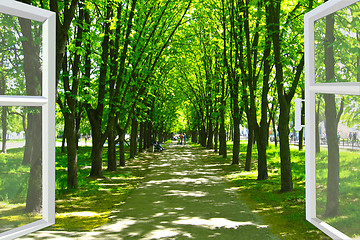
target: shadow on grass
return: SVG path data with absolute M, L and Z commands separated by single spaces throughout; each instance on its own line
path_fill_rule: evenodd
M 84 239 L 166 239 L 221 239 L 225 240 L 242 239 L 270 239 L 274 240 L 279 238 L 269 235 L 268 226 L 261 224 L 256 215 L 252 214 L 245 205 L 236 199 L 234 192 L 224 180 L 222 167 L 229 167 L 222 164 L 213 163 L 208 161 L 209 152 L 203 150 L 193 151 L 186 147 L 178 146 L 176 150 L 168 149 L 160 154 L 150 154 L 157 157 L 149 167 L 149 171 L 143 184 L 131 194 L 124 205 L 116 211 L 112 211 L 111 217 L 114 221 L 88 232 L 41 231 L 34 235 L 36 239 L 49 239 L 58 237 Z M 115 186 L 116 182 L 108 183 L 106 178 L 100 184 Z M 116 181 L 122 177 L 114 177 Z
M 15 228 L 34 222 L 41 219 L 42 217 L 41 215 L 29 214 L 25 213 L 25 204 L 12 204 L 0 203 L 0 233 Z
M 217 163 L 221 163 L 222 169 L 233 189 L 236 189 L 239 193 L 239 198 L 249 205 L 253 212 L 259 214 L 264 218 L 265 222 L 271 226 L 272 232 L 280 235 L 286 239 L 294 240 L 303 239 L 331 239 L 305 220 L 305 160 L 304 151 L 292 150 L 292 171 L 293 175 L 294 191 L 285 193 L 280 193 L 280 161 L 279 150 L 271 145 L 267 151 L 268 161 L 268 169 L 269 179 L 261 181 L 257 180 L 257 161 L 256 144 L 254 148 L 252 167 L 252 171 L 246 172 L 243 167 L 245 165 L 246 151 L 246 144 L 242 144 L 240 148 L 240 166 L 235 166 L 231 165 L 231 151 L 228 152 L 229 155 L 227 159 L 215 156 L 208 160 L 208 162 Z M 232 150 L 232 146 L 230 143 L 227 150 Z
M 91 147 L 79 147 L 78 154 L 78 189 L 67 190 L 67 172 L 66 168 L 67 164 L 67 157 L 66 153 L 61 153 L 60 148 L 56 148 L 56 224 L 44 230 L 75 230 L 79 231 L 90 230 L 109 222 L 109 218 L 111 211 L 120 206 L 134 189 L 140 184 L 147 172 L 152 158 L 145 155 L 141 155 L 136 158 L 131 160 L 127 160 L 127 166 L 123 167 L 119 166 L 117 171 L 111 172 L 107 171 L 107 148 L 104 148 L 103 157 L 103 163 L 104 167 L 103 178 L 89 178 L 91 167 Z M 126 156 L 128 159 L 128 154 L 126 151 Z
M 322 147 L 321 152 L 317 153 L 316 160 L 316 170 L 317 192 L 317 214 L 318 218 L 328 223 L 349 236 L 359 238 L 360 234 L 359 223 L 360 225 L 360 211 L 359 207 L 360 199 L 360 176 L 358 172 L 360 169 L 360 156 L 358 152 L 341 149 L 340 152 L 340 169 L 339 173 L 340 177 L 339 194 L 339 215 L 335 217 L 325 217 L 323 216 L 326 211 L 327 191 L 327 178 L 328 170 L 327 149 Z
M 0 154 L 0 167 L 1 165 L 0 174 L 0 233 L 41 219 L 41 215 L 34 215 L 25 213 L 25 205 L 28 186 L 28 180 L 30 172 L 30 166 L 22 164 L 24 151 L 24 148 L 16 148 L 12 149 L 8 149 L 7 153 Z

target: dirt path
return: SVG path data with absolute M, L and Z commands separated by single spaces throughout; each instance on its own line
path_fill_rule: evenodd
M 240 239 L 252 240 L 281 239 L 270 234 L 268 227 L 241 202 L 233 191 L 221 176 L 220 166 L 207 164 L 203 162 L 207 155 L 206 151 L 192 148 L 187 145 L 173 145 L 168 147 L 162 153 L 157 153 L 150 173 L 140 187 L 133 192 L 126 202 L 117 212 L 113 212 L 112 222 L 98 228 L 91 232 L 53 232 L 41 231 L 29 237 L 22 239 L 108 239 L 190 239 L 242 240 Z

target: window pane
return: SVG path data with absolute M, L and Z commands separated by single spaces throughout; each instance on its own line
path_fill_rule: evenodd
M 333 14 L 319 20 L 315 22 L 315 83 L 336 82 L 360 82 L 360 61 L 359 57 L 360 51 L 360 2 L 338 11 Z M 330 68 L 326 69 L 325 61 L 328 61 L 329 66 L 334 66 L 333 75 Z
M 41 96 L 42 66 L 42 23 L 20 18 L 5 14 L 0 13 L 0 67 L 0 95 L 18 95 Z
M 3 152 L 0 156 L 0 233 L 32 222 L 42 219 L 42 140 L 41 107 L 6 107 L 0 106 L 1 123 L 0 124 L 1 128 L 0 133 L 1 140 L 0 148 Z
M 329 224 L 350 237 L 360 237 L 360 140 L 360 96 L 356 96 L 324 94 L 317 94 L 316 99 L 316 143 L 317 147 L 316 160 L 316 179 L 317 217 Z M 336 119 L 340 116 L 339 121 Z

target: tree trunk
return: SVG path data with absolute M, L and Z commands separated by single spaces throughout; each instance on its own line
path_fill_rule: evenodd
M 258 159 L 258 175 L 257 179 L 260 180 L 264 180 L 268 179 L 267 160 L 267 150 L 266 131 L 266 127 L 263 127 L 258 129 L 257 138 Z
M 7 106 L 3 106 L 2 109 L 2 114 L 1 118 L 2 124 L 2 153 L 6 153 L 7 151 L 7 136 L 6 138 L 7 132 L 7 116 L 8 108 Z
M 206 147 L 206 130 L 205 125 L 202 121 L 200 128 L 200 137 L 199 135 L 200 144 L 201 146 Z
M 328 165 L 327 188 L 327 195 L 326 210 L 324 215 L 328 217 L 333 217 L 339 215 L 339 185 L 340 181 L 339 170 L 339 149 L 337 133 L 339 119 L 341 114 L 337 116 L 335 97 L 335 95 L 331 94 L 324 94 L 325 106 L 326 132 L 327 143 L 328 145 Z M 325 52 L 325 58 L 326 80 L 327 82 L 331 82 L 335 77 L 335 64 L 333 48 L 334 36 L 334 30 L 335 20 L 333 15 L 331 15 L 326 17 L 326 41 L 324 42 Z
M 143 141 L 144 150 L 147 150 L 148 148 L 148 133 L 149 135 L 148 127 L 148 123 L 146 120 L 144 123 L 144 127 L 143 132 L 144 130 L 143 134 L 144 140 L 143 138 L 144 143 Z
M 151 148 L 154 141 L 156 140 L 154 135 L 153 126 L 151 121 L 149 121 L 148 124 L 148 135 L 147 144 L 147 148 Z
M 227 149 L 226 138 L 225 119 L 226 104 L 225 95 L 225 77 L 222 77 L 221 86 L 222 91 L 220 103 L 221 103 L 220 110 L 220 119 L 219 138 L 219 155 L 222 155 L 224 159 L 225 158 L 227 157 Z
M 83 109 L 81 103 L 77 103 L 79 104 L 78 108 L 79 108 L 75 118 L 76 119 L 75 132 L 76 130 L 77 139 L 79 140 L 80 138 L 80 130 L 81 120 L 83 112 Z M 77 142 L 77 146 L 76 144 L 77 149 L 79 149 L 79 142 L 78 140 Z
M 239 108 L 237 107 L 238 108 L 234 110 L 233 123 L 234 123 L 233 142 L 233 154 L 232 163 L 234 166 L 234 164 L 238 165 L 240 162 L 239 156 L 240 150 L 240 119 Z
M 120 166 L 125 166 L 126 164 L 125 156 L 124 139 L 125 134 L 121 133 L 119 135 L 120 139 L 119 146 L 119 160 Z
M 162 126 L 161 128 L 160 126 L 158 136 L 158 140 L 161 144 L 162 143 L 164 142 L 164 138 L 165 134 Z
M 91 158 L 92 162 L 91 167 L 90 177 L 103 177 L 103 162 L 102 158 L 103 150 L 103 146 L 105 142 L 106 138 L 103 135 L 101 131 L 100 121 L 97 118 L 96 120 L 92 122 L 91 126 L 92 132 L 92 147 Z M 95 116 L 90 117 L 90 115 L 88 112 L 89 118 L 90 119 L 91 119 Z
M 26 202 L 25 212 L 30 213 L 40 213 L 42 210 L 42 136 L 42 117 L 41 113 L 29 113 L 28 116 L 28 123 L 31 122 L 32 130 L 33 134 L 32 134 L 30 139 L 27 139 L 27 144 L 31 145 L 31 152 L 29 152 L 30 156 L 30 173 L 28 187 Z
M 38 112 L 28 113 L 28 130 L 27 132 L 23 163 L 30 163 L 30 172 L 25 211 L 29 213 L 38 212 L 42 210 L 42 133 L 42 116 L 40 108 L 31 108 Z M 30 20 L 19 18 L 19 21 L 23 38 L 22 43 L 24 55 L 24 70 L 26 82 L 26 91 L 28 96 L 37 96 L 41 95 L 42 76 L 41 71 L 41 64 L 39 60 L 40 52 L 40 46 L 34 42 L 32 31 L 32 25 Z M 23 1 L 29 4 L 30 4 L 30 1 Z
M 67 175 L 67 185 L 68 189 L 70 189 L 77 188 L 78 184 L 77 179 L 77 147 L 76 149 L 77 143 L 77 135 L 75 131 L 74 132 L 75 126 L 75 120 L 73 114 L 69 113 L 64 115 L 65 120 L 66 124 L 65 123 L 66 128 L 64 130 L 67 140 L 67 167 L 68 171 Z
M 193 130 L 191 136 L 192 134 L 191 139 L 191 141 L 194 143 L 198 143 L 198 131 L 197 130 Z
M 220 113 L 220 119 L 219 136 L 219 155 L 222 155 L 224 159 L 225 158 L 227 157 L 227 146 L 226 135 L 225 122 L 225 118 L 223 114 L 224 113 Z
M 281 105 L 280 109 L 279 122 L 278 131 L 279 129 L 280 143 L 280 148 L 281 168 L 281 191 L 284 192 L 292 191 L 293 189 L 290 154 L 289 135 L 289 120 L 290 106 L 284 101 Z
M 268 25 L 272 35 L 274 56 L 276 73 L 276 80 L 278 100 L 280 108 L 279 124 L 278 128 L 280 137 L 280 149 L 281 171 L 281 191 L 284 192 L 292 191 L 293 189 L 291 166 L 289 138 L 289 118 L 291 102 L 299 82 L 304 65 L 304 56 L 303 52 L 302 55 L 298 65 L 297 65 L 294 77 L 290 87 L 286 92 L 284 81 L 283 58 L 281 48 L 280 25 L 281 3 L 280 1 L 272 1 L 266 6 L 269 10 L 269 14 L 271 17 L 271 24 Z
M 267 30 L 265 41 L 264 60 L 263 81 L 261 101 L 261 118 L 259 126 L 256 122 L 255 128 L 257 137 L 258 161 L 258 175 L 257 180 L 264 180 L 268 179 L 267 158 L 268 134 L 269 134 L 268 113 L 268 95 L 270 87 L 269 84 L 269 80 L 271 71 L 271 67 L 270 63 L 269 58 L 271 51 L 271 36 L 269 31 Z M 266 22 L 269 23 L 270 21 L 268 8 L 267 13 Z
M 151 133 L 150 122 L 148 121 L 145 122 L 144 131 L 144 145 L 145 149 L 146 149 L 150 148 L 151 144 Z
M 130 146 L 130 158 L 134 158 L 137 152 L 137 147 L 138 129 L 138 123 L 137 119 L 135 115 L 133 115 L 132 120 L 131 129 Z
M 65 153 L 66 149 L 65 150 L 66 140 L 65 130 L 66 126 L 64 124 L 64 131 L 62 137 L 62 138 L 61 153 Z
M 144 123 L 142 122 L 140 122 L 140 129 L 139 144 L 139 153 L 143 152 L 144 148 Z
M 214 137 L 213 122 L 211 118 L 211 117 L 210 115 L 208 120 L 207 137 L 207 142 L 206 147 L 209 149 L 213 149 L 214 147 Z
M 326 211 L 324 215 L 328 217 L 333 217 L 339 215 L 339 185 L 340 181 L 339 170 L 339 148 L 337 134 L 338 123 L 337 121 L 335 96 L 330 94 L 324 95 L 325 105 L 326 131 L 328 149 L 328 165 L 327 188 L 327 194 Z
M 223 28 L 223 59 L 224 65 L 226 69 L 228 78 L 227 80 L 229 84 L 231 101 L 231 109 L 233 124 L 232 123 L 233 129 L 233 136 L 232 134 L 233 142 L 233 149 L 232 164 L 239 164 L 240 160 L 239 158 L 240 146 L 240 129 L 241 117 L 242 113 L 240 112 L 239 101 L 239 77 L 235 73 L 234 69 L 230 64 L 235 61 L 239 61 L 234 59 L 232 54 L 230 55 L 230 59 L 228 62 L 227 55 L 227 38 L 226 31 L 227 33 L 226 21 L 225 2 L 226 1 L 222 0 L 222 16 L 223 22 L 222 20 Z M 233 18 L 231 22 L 233 26 L 235 16 L 232 13 L 231 17 Z M 235 46 L 236 48 L 239 46 Z
M 218 143 L 219 133 L 218 120 L 215 121 L 216 124 L 214 134 L 214 152 L 217 153 L 218 151 Z
M 117 170 L 116 151 L 116 145 L 115 140 L 116 136 L 115 132 L 114 121 L 113 122 L 109 124 L 113 125 L 108 127 L 112 127 L 111 128 L 109 132 L 108 141 L 108 171 L 115 171 Z
M 34 126 L 33 128 L 34 123 L 28 118 L 31 118 L 29 114 L 27 116 L 27 129 L 26 134 L 24 152 L 22 165 L 26 165 L 31 163 L 31 157 L 33 153 L 33 149 L 34 147 L 31 139 L 35 138 L 34 137 Z
M 220 121 L 219 138 L 219 155 L 222 155 L 224 159 L 225 158 L 227 157 L 227 147 L 225 123 L 225 115 L 224 110 L 220 110 Z
M 253 144 L 255 138 L 254 134 L 254 130 L 255 124 L 254 119 L 256 122 L 256 118 L 248 118 L 248 137 L 247 150 L 245 166 L 245 171 L 251 171 L 252 156 Z
M 272 124 L 273 128 L 274 138 L 275 147 L 277 148 L 278 144 L 277 134 L 278 132 L 276 127 L 276 123 L 275 118 L 276 114 L 274 112 L 274 115 L 272 119 Z

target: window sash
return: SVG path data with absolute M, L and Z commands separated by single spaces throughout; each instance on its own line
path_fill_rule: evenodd
M 1 233 L 0 234 L 0 239 L 13 239 L 41 229 L 51 225 L 55 223 L 55 135 L 55 82 L 56 62 L 55 58 L 56 54 L 56 15 L 52 12 L 12 0 L 0 0 L 0 12 L 6 14 L 24 18 L 41 22 L 43 23 L 43 69 L 42 74 L 43 78 L 42 85 L 42 96 L 0 96 L 0 106 L 42 106 L 42 199 L 42 219 L 20 227 Z
M 359 1 L 360 0 L 349 0 L 345 1 L 341 0 L 330 0 L 306 14 L 304 18 L 305 70 L 305 120 L 306 126 L 305 130 L 306 140 L 305 165 L 306 179 L 306 219 L 316 227 L 332 238 L 335 239 L 351 240 L 352 239 L 335 228 L 323 221 L 317 218 L 316 213 L 316 150 L 315 121 L 315 112 L 316 110 L 315 97 L 317 93 L 324 93 L 346 95 L 360 95 L 360 83 L 354 82 L 328 83 L 315 83 L 315 60 L 314 27 L 315 21 L 351 5 Z

